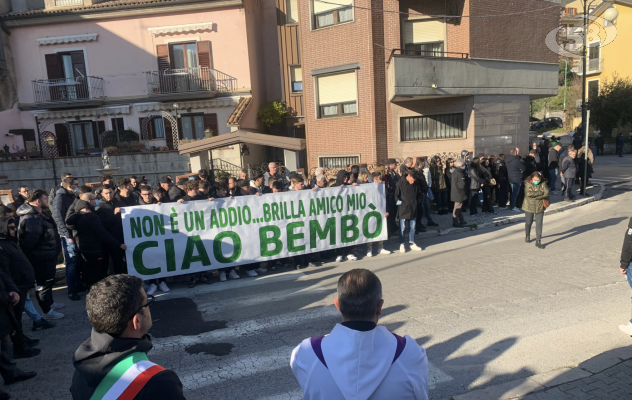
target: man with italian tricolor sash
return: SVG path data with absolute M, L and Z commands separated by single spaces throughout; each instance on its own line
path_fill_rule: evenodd
M 154 298 L 145 293 L 142 279 L 129 275 L 119 274 L 103 279 L 92 287 L 86 298 L 86 309 L 93 328 L 90 337 L 76 351 L 73 360 L 75 371 L 70 390 L 74 400 L 184 400 L 182 384 L 175 372 L 166 369 L 148 360 L 147 354 L 152 348 L 150 337 L 147 333 L 153 324 L 149 307 L 153 304 Z

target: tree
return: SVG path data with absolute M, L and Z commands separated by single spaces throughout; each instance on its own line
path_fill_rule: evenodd
M 265 127 L 267 132 L 271 126 L 280 124 L 288 113 L 288 111 L 285 102 L 281 100 L 274 100 L 268 102 L 261 107 L 258 113 L 258 117 Z
M 632 104 L 632 80 L 629 78 L 621 78 L 614 72 L 612 80 L 605 79 L 598 96 L 591 98 L 588 103 L 588 109 L 591 111 L 590 122 L 599 129 L 604 137 L 610 137 L 615 129 L 621 131 L 625 125 L 632 123 L 632 109 L 630 105 Z

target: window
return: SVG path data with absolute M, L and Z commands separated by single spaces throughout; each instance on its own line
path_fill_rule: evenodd
M 320 28 L 343 23 L 353 21 L 353 11 L 352 0 L 335 0 L 324 2 L 317 0 L 313 0 L 314 28 Z
M 331 157 L 326 156 L 322 157 L 319 157 L 319 167 L 326 168 L 347 168 L 347 166 L 355 164 L 359 164 L 360 160 L 360 156 L 339 156 Z
M 299 18 L 298 13 L 299 15 L 298 4 L 298 0 L 286 0 L 286 23 L 289 24 L 293 23 L 297 23 L 299 22 Z
M 403 44 L 407 55 L 414 55 L 436 57 L 441 56 L 444 50 L 445 34 L 445 28 L 443 20 L 418 20 L 414 21 L 405 21 L 403 29 Z
M 401 127 L 400 132 L 401 141 L 409 141 L 458 138 L 463 138 L 463 114 L 448 114 L 429 116 L 400 118 Z
M 211 114 L 182 115 L 179 121 L 179 128 L 180 126 L 179 135 L 182 140 L 198 140 L 206 138 L 205 132 L 208 128 L 211 136 L 216 136 L 219 134 L 218 129 L 217 114 Z
M 317 77 L 318 95 L 318 117 L 322 118 L 346 115 L 357 115 L 357 84 L 355 71 L 338 74 L 321 76 Z
M 84 122 L 82 123 L 75 123 L 71 124 L 72 134 L 72 139 L 75 151 L 80 150 L 98 147 L 98 139 L 95 145 L 95 134 L 93 131 L 93 127 L 91 122 Z
M 597 98 L 599 95 L 599 88 L 600 90 L 599 84 L 599 80 L 591 80 L 593 81 L 588 81 L 588 98 L 591 99 Z
M 124 118 L 111 118 L 111 122 L 112 130 L 115 131 L 118 129 L 119 132 L 123 131 L 125 129 L 124 122 Z
M 170 44 L 172 61 L 171 59 L 173 69 L 198 68 L 198 59 L 197 54 L 196 43 L 177 43 L 175 44 Z
M 76 5 L 83 5 L 83 0 L 55 0 L 55 6 L 59 6 Z
M 302 74 L 302 70 L 301 66 L 291 66 L 290 69 L 292 92 L 302 92 L 303 90 Z
M 153 127 L 154 138 L 158 139 L 160 138 L 164 138 L 165 136 L 165 129 L 164 122 L 162 118 L 158 117 L 159 118 L 154 118 L 150 121 Z
M 73 100 L 89 98 L 89 90 L 86 77 L 87 75 L 86 65 L 83 51 L 73 51 L 45 55 L 45 59 L 47 74 L 49 81 L 50 96 L 52 100 Z

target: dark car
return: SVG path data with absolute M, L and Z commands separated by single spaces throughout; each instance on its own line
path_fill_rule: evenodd
M 563 122 L 561 118 L 557 117 L 549 117 L 542 120 L 531 125 L 530 130 L 534 131 L 545 130 L 551 130 L 563 127 Z

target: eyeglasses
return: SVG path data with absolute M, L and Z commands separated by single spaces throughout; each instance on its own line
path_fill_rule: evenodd
M 155 300 L 155 297 L 152 295 L 147 295 L 147 303 L 141 307 L 136 311 L 134 315 L 135 315 L 142 312 L 144 309 L 154 304 Z

